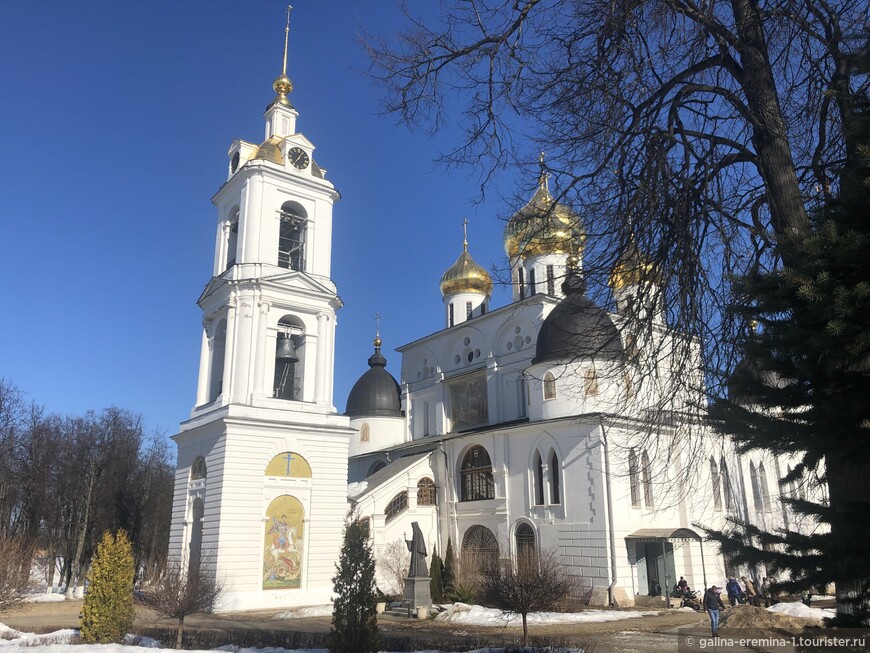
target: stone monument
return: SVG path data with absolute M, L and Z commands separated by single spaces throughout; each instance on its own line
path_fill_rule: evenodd
M 410 602 L 410 609 L 424 608 L 429 608 L 432 604 L 430 590 L 430 580 L 426 561 L 427 551 L 422 532 L 417 521 L 412 523 L 412 540 L 405 540 L 411 555 L 410 559 L 408 576 L 404 581 L 404 591 L 403 598 Z

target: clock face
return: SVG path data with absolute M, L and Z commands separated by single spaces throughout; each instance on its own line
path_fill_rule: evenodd
M 306 152 L 298 147 L 293 147 L 288 152 L 288 158 L 291 164 L 297 169 L 302 170 L 308 166 L 310 161 Z

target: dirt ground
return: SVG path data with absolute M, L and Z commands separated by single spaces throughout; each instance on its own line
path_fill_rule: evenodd
M 652 653 L 677 652 L 679 639 L 691 633 L 701 637 L 709 634 L 709 622 L 706 614 L 684 611 L 662 611 L 659 615 L 601 623 L 530 626 L 531 639 L 541 638 L 554 645 L 578 647 L 597 653 Z M 519 645 L 521 630 L 520 624 L 496 628 L 449 624 L 430 620 L 419 620 L 388 614 L 379 616 L 379 625 L 386 644 L 424 648 L 466 647 L 471 645 Z M 320 617 L 293 619 L 274 619 L 279 610 L 192 616 L 186 620 L 186 628 L 191 632 L 209 632 L 216 638 L 229 631 L 246 631 L 252 636 L 278 633 L 290 642 L 297 641 L 295 633 L 302 637 L 320 637 L 329 631 L 330 617 Z M 33 632 L 50 632 L 58 629 L 77 627 L 82 600 L 51 603 L 31 603 L 0 614 L 0 623 L 19 630 Z M 174 622 L 138 606 L 134 632 L 143 634 L 174 627 Z M 748 651 L 744 648 L 718 648 L 719 651 Z

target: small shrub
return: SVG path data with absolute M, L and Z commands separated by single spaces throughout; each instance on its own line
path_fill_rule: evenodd
M 87 579 L 89 584 L 80 616 L 81 637 L 85 643 L 119 643 L 132 627 L 134 615 L 133 603 L 134 563 L 131 544 L 124 530 L 119 530 L 115 536 L 107 531 L 99 544 Z

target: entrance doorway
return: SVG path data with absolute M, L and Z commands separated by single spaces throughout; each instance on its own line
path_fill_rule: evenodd
M 669 542 L 663 540 L 657 541 L 635 542 L 636 552 L 639 594 L 654 594 L 652 589 L 654 580 L 661 586 L 662 597 L 669 593 L 676 580 L 673 545 Z

